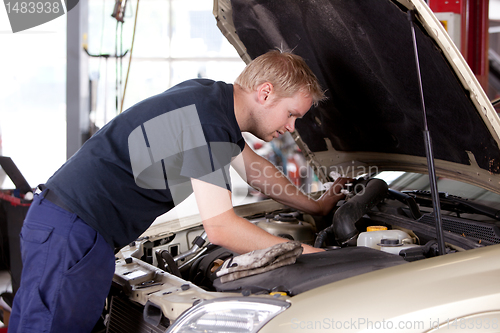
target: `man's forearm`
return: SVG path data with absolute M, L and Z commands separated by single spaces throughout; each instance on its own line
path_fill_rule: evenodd
M 234 164 L 240 174 L 245 178 L 249 185 L 255 188 L 278 202 L 310 214 L 317 215 L 326 215 L 336 205 L 338 201 L 345 196 L 340 191 L 349 179 L 343 178 L 339 178 L 334 183 L 319 199 L 315 200 L 306 195 L 297 187 L 279 170 L 269 161 L 253 152 L 247 144 L 242 154 L 243 159 Z
M 249 252 L 254 250 L 267 248 L 276 244 L 288 241 L 287 239 L 272 235 L 243 218 L 237 216 L 231 211 L 203 222 L 205 231 L 206 231 L 209 239 L 212 243 L 223 247 L 240 254 Z M 303 244 L 304 253 L 309 253 L 321 251 L 320 249 L 316 249 L 311 246 Z
M 238 253 L 244 253 L 258 249 L 263 249 L 288 240 L 270 234 L 256 226 L 247 220 L 242 218 L 235 214 L 231 204 L 231 194 L 228 190 L 199 180 L 193 179 L 192 184 L 197 202 L 203 222 L 204 227 L 210 241 L 215 244 L 222 246 Z M 308 253 L 318 251 L 318 250 L 304 244 L 304 253 Z
M 244 253 L 258 249 L 263 249 L 276 244 L 287 241 L 287 240 L 270 234 L 248 221 L 229 212 L 203 222 L 205 230 L 210 241 L 215 244 L 226 248 L 239 254 Z
M 307 213 L 318 214 L 319 207 L 317 202 L 301 191 L 301 189 L 296 186 L 277 168 L 270 162 L 262 158 L 262 160 L 250 162 L 250 172 L 247 172 L 247 180 L 250 185 L 271 198 L 281 203 L 301 210 Z

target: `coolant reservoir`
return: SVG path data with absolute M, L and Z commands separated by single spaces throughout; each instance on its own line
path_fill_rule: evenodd
M 375 249 L 382 250 L 380 245 L 383 239 L 397 240 L 399 244 L 403 244 L 404 245 L 413 243 L 413 239 L 411 238 L 409 234 L 401 230 L 375 230 L 377 231 L 364 232 L 360 233 L 357 240 L 357 246 L 361 246 L 370 247 Z M 384 248 L 387 246 L 383 246 Z
M 381 243 L 379 243 L 381 251 L 397 255 L 403 250 L 410 248 L 416 247 L 420 247 L 420 245 L 409 243 L 411 244 L 405 243 L 403 245 L 403 243 L 396 239 L 383 239 L 382 238 Z

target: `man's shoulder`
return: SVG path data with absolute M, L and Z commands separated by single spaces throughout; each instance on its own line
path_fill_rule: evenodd
M 189 90 L 193 91 L 198 90 L 226 90 L 232 88 L 232 84 L 229 84 L 222 81 L 216 81 L 209 79 L 202 78 L 200 79 L 192 79 L 184 81 L 168 89 L 165 93 L 172 93 Z

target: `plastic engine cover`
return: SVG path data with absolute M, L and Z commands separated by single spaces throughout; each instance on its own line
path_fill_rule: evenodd
M 257 275 L 247 277 L 222 284 L 218 278 L 214 282 L 214 287 L 220 292 L 234 292 L 252 293 L 278 291 L 285 292 L 292 296 L 323 285 L 380 269 L 407 263 L 402 257 L 366 247 L 348 247 L 340 249 L 317 253 L 302 255 L 298 258 L 295 264 L 283 267 Z

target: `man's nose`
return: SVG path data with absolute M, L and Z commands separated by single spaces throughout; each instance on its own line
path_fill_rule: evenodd
M 285 126 L 285 129 L 289 132 L 293 132 L 295 128 L 295 119 L 293 116 L 291 119 L 290 117 L 290 122 L 289 120 Z

